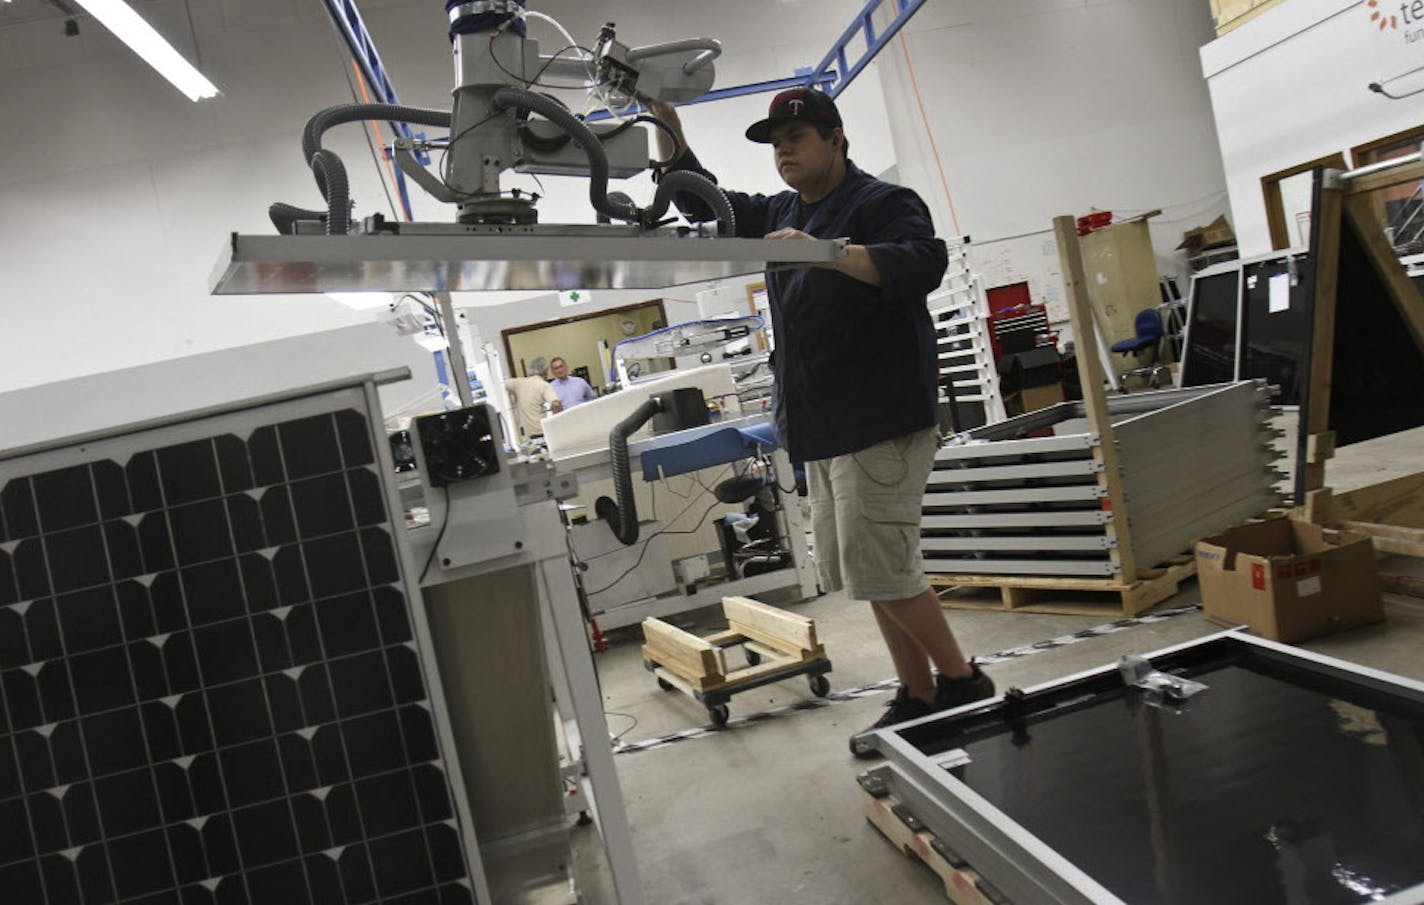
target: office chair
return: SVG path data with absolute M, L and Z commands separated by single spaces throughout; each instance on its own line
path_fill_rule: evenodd
M 1165 335 L 1161 319 L 1155 308 L 1142 309 L 1134 319 L 1135 337 L 1112 344 L 1111 351 L 1125 354 L 1142 361 L 1139 365 L 1120 372 L 1120 384 L 1125 388 L 1130 377 L 1145 377 L 1149 387 L 1155 389 L 1160 385 L 1159 372 L 1168 371 L 1170 380 L 1170 369 L 1162 362 L 1161 345 Z

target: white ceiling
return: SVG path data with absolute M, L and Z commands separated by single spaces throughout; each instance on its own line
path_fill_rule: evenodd
M 65 13 L 47 0 L 0 0 L 0 28 L 49 19 L 53 19 L 58 23 L 67 17 Z M 73 9 L 73 3 L 67 4 Z

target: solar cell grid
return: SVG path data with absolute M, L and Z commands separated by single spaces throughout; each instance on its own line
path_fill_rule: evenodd
M 0 463 L 0 885 L 7 905 L 109 902 L 137 905 L 225 903 L 465 903 L 474 901 L 438 745 L 365 413 L 338 408 L 241 432 L 217 429 L 209 436 L 163 444 L 160 429 L 136 436 L 127 454 L 43 469 L 46 454 Z

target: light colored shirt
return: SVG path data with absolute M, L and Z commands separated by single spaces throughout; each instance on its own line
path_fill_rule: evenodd
M 546 413 L 544 405 L 559 402 L 559 396 L 551 385 L 541 376 L 535 376 L 509 378 L 505 380 L 505 388 L 510 400 L 516 428 L 522 439 L 543 436 L 541 422 Z
M 555 378 L 551 383 L 557 394 L 565 410 L 569 409 L 579 404 L 596 398 L 596 394 L 588 382 L 576 375 L 570 375 L 563 378 Z

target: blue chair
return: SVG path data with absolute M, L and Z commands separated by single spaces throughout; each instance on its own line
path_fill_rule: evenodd
M 1165 333 L 1161 319 L 1155 308 L 1140 310 L 1134 320 L 1135 337 L 1112 344 L 1112 352 L 1122 353 L 1143 361 L 1138 366 L 1126 369 L 1120 373 L 1120 384 L 1125 388 L 1130 377 L 1146 377 L 1149 388 L 1159 387 L 1158 373 L 1162 371 L 1170 371 L 1162 361 L 1161 348 Z

